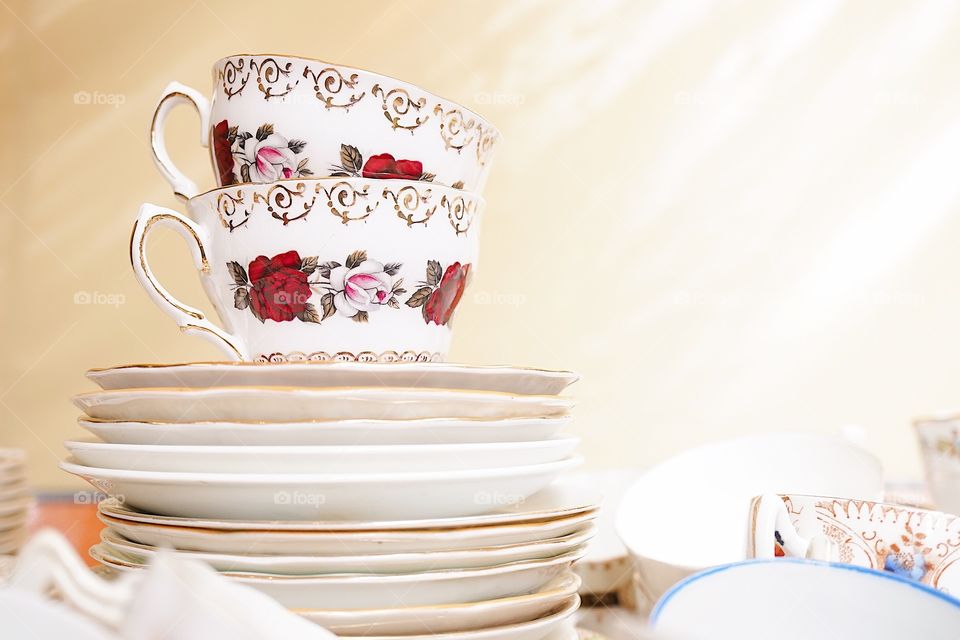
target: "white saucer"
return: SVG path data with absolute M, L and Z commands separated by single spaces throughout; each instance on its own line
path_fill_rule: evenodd
M 549 418 L 521 418 L 488 420 L 448 418 L 413 420 L 340 420 L 281 423 L 209 422 L 175 423 L 131 421 L 104 421 L 80 419 L 79 425 L 104 441 L 114 443 L 182 445 L 335 445 L 448 444 L 479 442 L 505 442 L 545 440 L 554 436 L 571 422 L 570 416 Z
M 203 562 L 220 571 L 293 575 L 315 575 L 345 573 L 387 574 L 488 567 L 513 562 L 552 558 L 582 548 L 595 533 L 594 525 L 587 525 L 584 529 L 560 538 L 516 545 L 447 551 L 393 554 L 339 555 L 285 555 L 246 553 L 235 554 L 189 551 L 178 551 L 182 556 Z M 101 532 L 101 543 L 111 556 L 146 564 L 156 555 L 158 548 L 129 541 L 108 528 Z
M 315 609 L 320 607 L 341 610 L 376 609 L 466 603 L 534 593 L 562 575 L 569 575 L 570 564 L 583 555 L 581 550 L 546 560 L 525 561 L 478 569 L 449 570 L 420 573 L 378 575 L 334 574 L 319 576 L 290 576 L 228 572 L 222 574 L 265 593 L 289 609 Z M 139 570 L 144 566 L 118 557 L 100 544 L 90 548 L 90 555 L 99 562 L 119 571 Z
M 470 526 L 454 528 L 360 531 L 322 530 L 236 530 L 214 529 L 177 525 L 162 525 L 123 520 L 112 517 L 101 511 L 98 515 L 103 523 L 129 540 L 154 547 L 169 546 L 183 550 L 219 553 L 246 553 L 292 555 L 347 555 L 432 553 L 539 542 L 562 537 L 584 530 L 595 517 L 595 511 L 589 511 L 551 520 L 487 526 Z
M 471 470 L 550 463 L 568 458 L 577 448 L 580 438 L 568 436 L 537 442 L 482 443 L 423 445 L 290 446 L 237 445 L 233 446 L 171 445 L 166 444 L 148 445 L 115 444 L 91 441 L 66 441 L 64 445 L 81 465 L 92 467 L 149 471 L 215 473 L 340 473 L 349 474 L 431 472 L 458 470 Z
M 574 372 L 500 366 L 475 366 L 447 363 L 336 363 L 314 362 L 271 364 L 224 362 L 128 365 L 88 371 L 86 376 L 105 390 L 144 387 L 284 386 L 315 387 L 396 387 L 475 390 L 534 395 L 555 395 L 580 378 Z
M 484 601 L 448 605 L 345 611 L 318 609 L 295 611 L 300 615 L 326 628 L 337 635 L 350 636 L 375 634 L 390 635 L 434 634 L 465 631 L 509 625 L 533 620 L 545 616 L 572 598 L 577 592 L 580 580 L 574 575 L 567 574 L 560 577 L 531 594 Z
M 573 406 L 572 400 L 553 396 L 516 395 L 498 392 L 375 388 L 220 387 L 201 389 L 173 388 L 131 389 L 91 392 L 73 397 L 74 404 L 89 416 L 98 419 L 173 422 L 177 423 L 203 421 L 246 421 L 291 422 L 315 420 L 374 419 L 401 420 L 454 417 L 489 419 L 565 416 Z

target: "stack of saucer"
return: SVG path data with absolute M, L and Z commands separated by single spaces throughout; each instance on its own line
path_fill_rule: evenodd
M 215 63 L 213 100 L 174 82 L 159 102 L 150 133 L 155 162 L 178 196 L 186 198 L 186 215 L 144 203 L 131 236 L 130 255 L 135 275 L 155 303 L 187 333 L 208 339 L 233 362 L 118 367 L 89 373 L 102 390 L 74 399 L 87 416 L 80 423 L 100 440 L 67 442 L 73 458 L 62 466 L 117 499 L 100 507 L 107 528 L 92 554 L 118 572 L 140 568 L 163 546 L 176 548 L 344 635 L 541 640 L 572 638 L 571 616 L 579 605 L 578 580 L 570 568 L 593 533 L 597 500 L 550 486 L 558 475 L 576 465 L 577 438 L 561 435 L 573 402 L 557 395 L 577 378 L 568 372 L 442 364 L 451 342 L 453 315 L 477 269 L 482 193 L 499 133 L 478 114 L 408 83 L 361 70 L 289 56 L 242 54 Z M 202 283 L 222 321 L 218 325 L 165 290 L 148 266 L 147 239 L 156 226 L 171 226 L 189 243 Z M 203 193 L 177 169 L 166 150 L 163 131 L 169 111 L 180 103 L 197 109 L 219 188 Z
M 21 449 L 0 449 L 0 555 L 14 554 L 19 550 L 26 536 L 27 524 L 32 500 L 26 482 L 25 456 Z
M 62 466 L 117 498 L 100 504 L 100 517 L 107 526 L 92 556 L 119 572 L 141 567 L 162 547 L 172 547 L 270 595 L 288 607 L 342 635 L 381 636 L 431 634 L 446 638 L 483 631 L 485 637 L 543 637 L 564 626 L 579 604 L 579 580 L 570 568 L 594 533 L 597 497 L 581 488 L 552 481 L 575 464 L 578 438 L 562 435 L 572 402 L 556 395 L 577 378 L 568 372 L 442 364 L 283 363 L 197 363 L 180 365 L 141 365 L 91 371 L 88 376 L 104 389 L 75 398 L 87 415 L 80 424 L 100 439 L 65 443 L 74 458 Z

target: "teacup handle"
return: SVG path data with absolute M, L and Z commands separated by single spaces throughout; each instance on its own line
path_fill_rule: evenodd
M 794 557 L 807 557 L 810 541 L 800 536 L 792 523 L 782 498 L 775 494 L 765 494 L 754 498 L 752 508 L 753 518 L 753 525 L 750 532 L 751 542 L 751 556 L 757 558 L 771 558 L 775 556 L 774 547 L 777 531 L 780 535 L 783 549 L 786 555 Z
M 148 264 L 146 245 L 148 235 L 155 226 L 163 226 L 173 229 L 187 241 L 197 268 L 206 276 L 210 271 L 203 240 L 204 232 L 196 224 L 180 214 L 145 202 L 141 207 L 131 236 L 130 255 L 133 268 L 138 281 L 158 307 L 176 321 L 183 333 L 195 333 L 218 347 L 232 360 L 244 360 L 245 349 L 240 340 L 207 320 L 203 312 L 181 302 L 170 294 L 157 280 Z
M 179 104 L 190 104 L 197 110 L 201 121 L 201 129 L 200 142 L 203 147 L 209 147 L 210 127 L 210 102 L 196 90 L 177 82 L 171 82 L 166 88 L 157 106 L 152 120 L 150 137 L 154 161 L 161 173 L 173 188 L 175 195 L 185 199 L 191 198 L 199 193 L 197 185 L 176 167 L 170 157 L 166 147 L 164 130 L 168 114 Z

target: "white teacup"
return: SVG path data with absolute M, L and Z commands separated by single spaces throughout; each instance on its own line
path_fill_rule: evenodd
M 960 515 L 960 416 L 953 414 L 944 415 L 914 420 L 914 424 L 919 442 L 928 484 L 933 501 L 937 508 L 947 512 Z
M 481 198 L 450 188 L 420 182 L 339 178 L 242 185 L 212 190 L 187 201 L 191 218 L 145 203 L 134 226 L 130 251 L 135 274 L 155 303 L 187 333 L 196 333 L 221 348 L 230 359 L 279 362 L 294 360 L 378 361 L 437 361 L 445 359 L 451 337 L 450 320 L 477 262 Z M 204 287 L 223 323 L 223 329 L 206 319 L 203 313 L 177 300 L 157 281 L 147 262 L 146 239 L 154 225 L 173 227 L 189 244 Z
M 924 583 L 950 593 L 960 593 L 960 517 L 903 505 L 841 498 L 792 494 L 760 496 L 754 500 L 752 524 L 751 548 L 753 557 L 789 556 L 804 555 L 805 545 L 795 541 L 824 537 L 832 543 L 833 557 L 818 557 L 814 559 L 838 561 L 887 572 Z M 782 509 L 786 519 L 773 524 L 758 516 L 764 511 L 770 512 L 769 505 Z
M 164 125 L 173 106 L 186 103 L 195 107 L 201 116 L 201 145 L 210 146 L 218 186 L 283 179 L 332 176 L 422 180 L 478 192 L 484 188 L 499 133 L 492 125 L 465 107 L 438 97 L 414 85 L 379 74 L 305 58 L 269 54 L 229 56 L 213 65 L 214 93 L 211 101 L 194 89 L 175 82 L 167 87 L 153 116 L 151 139 L 155 161 L 177 195 L 188 198 L 198 194 L 197 186 L 171 162 L 164 140 Z

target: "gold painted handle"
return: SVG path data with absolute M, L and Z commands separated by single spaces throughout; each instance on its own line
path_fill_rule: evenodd
M 231 360 L 240 361 L 245 360 L 245 349 L 238 337 L 228 333 L 208 320 L 202 312 L 178 300 L 159 283 L 149 266 L 146 249 L 147 236 L 155 226 L 165 226 L 179 233 L 188 242 L 195 264 L 203 275 L 208 275 L 210 270 L 203 241 L 203 232 L 196 224 L 180 214 L 145 202 L 141 208 L 131 236 L 130 257 L 135 275 L 154 303 L 175 321 L 184 333 L 195 333 L 220 348 Z
M 166 88 L 156 108 L 151 125 L 150 137 L 154 161 L 160 172 L 173 188 L 175 195 L 183 199 L 191 198 L 199 193 L 198 186 L 175 166 L 167 151 L 164 132 L 166 120 L 170 112 L 179 104 L 188 104 L 193 106 L 199 114 L 201 122 L 201 146 L 209 147 L 210 125 L 210 102 L 197 91 L 183 84 L 172 82 Z

